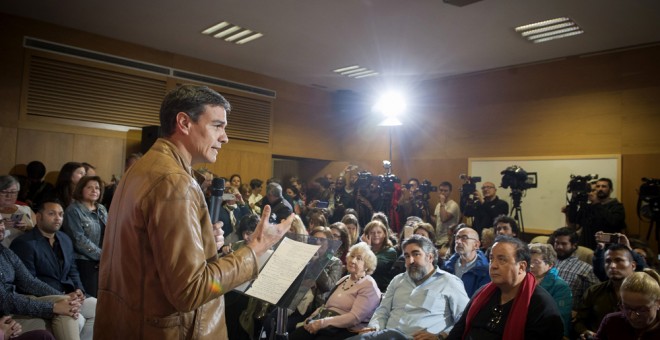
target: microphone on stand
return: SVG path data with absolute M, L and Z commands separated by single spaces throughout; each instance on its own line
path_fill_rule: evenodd
M 223 196 L 225 185 L 225 179 L 221 178 L 213 178 L 211 186 L 211 194 L 209 206 L 209 210 L 211 221 L 214 224 L 220 221 L 220 213 L 222 208 Z

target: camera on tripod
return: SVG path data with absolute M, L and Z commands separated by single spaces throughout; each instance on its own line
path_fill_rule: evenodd
M 516 165 L 508 167 L 505 170 L 501 171 L 502 176 L 501 187 L 506 188 L 504 189 L 510 188 L 513 192 L 518 191 L 522 191 L 533 188 L 537 188 L 538 184 L 537 183 L 538 177 L 536 172 L 526 172 L 523 168 Z
M 650 221 L 658 221 L 660 218 L 660 179 L 652 178 L 642 178 L 642 183 L 639 188 L 638 209 L 638 214 L 640 217 Z

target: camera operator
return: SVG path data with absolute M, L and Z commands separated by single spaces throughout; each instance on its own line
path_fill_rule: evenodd
M 435 208 L 434 215 L 430 215 L 431 221 L 435 224 L 436 240 L 436 244 L 442 244 L 448 242 L 448 235 L 449 227 L 459 223 L 460 219 L 460 212 L 459 205 L 454 201 L 449 198 L 452 191 L 452 183 L 445 181 L 438 186 L 438 203 Z
M 358 213 L 358 217 L 360 225 L 365 225 L 371 221 L 371 218 L 374 212 L 383 211 L 383 201 L 380 188 L 380 182 L 377 176 L 372 176 L 371 173 L 365 172 L 358 174 L 358 179 L 356 182 L 355 208 Z
M 577 222 L 582 229 L 580 237 L 580 245 L 594 249 L 596 249 L 597 244 L 594 238 L 595 232 L 600 231 L 607 233 L 621 233 L 626 229 L 625 216 L 625 212 L 623 204 L 616 199 L 611 197 L 612 187 L 612 181 L 608 178 L 600 178 L 595 185 L 595 197 L 590 193 L 589 200 L 593 200 L 590 204 L 586 205 L 584 213 Z
M 428 222 L 428 217 L 424 215 L 423 205 L 417 204 L 422 198 L 422 194 L 419 190 L 420 183 L 417 178 L 410 178 L 407 185 L 402 188 L 402 195 L 398 202 L 401 224 L 404 224 L 408 217 L 413 216 L 420 217 L 426 222 Z
M 509 206 L 507 202 L 499 199 L 499 198 L 496 194 L 497 190 L 495 184 L 491 182 L 484 182 L 481 188 L 481 194 L 479 191 L 475 191 L 473 195 L 477 198 L 474 214 L 474 220 L 471 227 L 480 234 L 483 229 L 491 227 L 496 217 L 500 215 L 508 215 L 509 211 Z
M 347 182 L 345 177 L 341 176 L 336 179 L 335 186 L 334 194 L 331 198 L 330 206 L 332 207 L 332 216 L 331 221 L 332 223 L 341 221 L 345 213 L 346 209 L 355 207 L 352 191 L 347 191 L 346 186 Z

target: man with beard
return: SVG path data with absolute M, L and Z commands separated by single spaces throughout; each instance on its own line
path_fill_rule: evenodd
M 460 317 L 469 300 L 462 283 L 457 277 L 438 268 L 437 263 L 437 251 L 432 243 L 428 238 L 418 235 L 414 235 L 403 243 L 402 247 L 406 263 L 406 272 L 398 275 L 392 280 L 379 306 L 374 313 L 366 330 L 372 331 L 350 338 L 353 339 L 430 339 L 445 338 L 455 323 Z
M 580 240 L 580 245 L 594 249 L 596 248 L 596 242 L 594 236 L 597 231 L 602 231 L 606 233 L 621 233 L 626 229 L 624 205 L 615 198 L 611 198 L 612 188 L 612 181 L 608 178 L 601 178 L 595 183 L 596 195 L 595 200 L 591 204 L 587 205 L 584 216 L 580 219 L 579 223 L 582 228 Z
M 529 249 L 523 241 L 509 236 L 498 236 L 492 248 L 489 270 L 491 281 L 476 293 L 464 311 L 462 316 L 449 335 L 450 339 L 562 339 L 564 331 L 563 323 L 557 305 L 547 291 L 537 285 L 535 277 L 529 272 L 531 257 Z
M 609 280 L 590 287 L 586 291 L 579 305 L 576 309 L 577 313 L 574 327 L 576 332 L 580 335 L 583 340 L 594 336 L 599 327 L 602 320 L 607 314 L 615 312 L 619 310 L 618 305 L 620 298 L 620 288 L 623 280 L 634 273 L 636 266 L 631 250 L 622 244 L 611 244 L 605 254 L 605 269 Z
M 579 260 L 576 254 L 578 246 L 578 235 L 572 228 L 566 227 L 557 229 L 553 233 L 551 239 L 554 239 L 554 248 L 557 254 L 558 261 L 556 265 L 560 277 L 569 284 L 573 295 L 573 310 L 578 306 L 586 289 L 600 282 L 594 273 L 592 266 L 583 261 Z

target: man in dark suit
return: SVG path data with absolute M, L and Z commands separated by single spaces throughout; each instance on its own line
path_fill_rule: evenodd
M 10 248 L 18 255 L 32 274 L 55 289 L 63 293 L 77 292 L 81 295 L 84 291 L 75 262 L 72 241 L 64 232 L 60 231 L 63 219 L 63 209 L 59 202 L 47 200 L 40 205 L 36 215 L 37 221 L 37 226 L 14 240 Z

